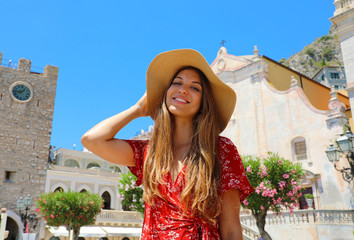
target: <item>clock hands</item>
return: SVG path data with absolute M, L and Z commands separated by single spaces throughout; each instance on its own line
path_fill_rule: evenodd
M 22 91 L 14 90 L 13 91 L 21 94 L 22 93 L 27 89 L 23 89 Z

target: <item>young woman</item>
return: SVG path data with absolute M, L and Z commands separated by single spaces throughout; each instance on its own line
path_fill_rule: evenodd
M 99 156 L 113 163 L 128 166 L 130 170 L 138 179 L 137 184 L 144 184 L 145 216 L 141 239 L 201 239 L 205 240 L 220 239 L 242 239 L 242 232 L 239 219 L 240 201 L 244 200 L 253 190 L 247 179 L 242 162 L 236 148 L 230 140 L 219 135 L 226 126 L 232 114 L 236 101 L 235 92 L 218 78 L 213 72 L 204 58 L 198 51 L 188 49 L 165 52 L 158 55 L 151 63 L 147 72 L 147 93 L 132 107 L 100 123 L 87 132 L 82 138 L 82 144 L 88 149 Z M 151 116 L 156 123 L 150 140 L 120 140 L 114 138 L 118 131 L 135 118 Z

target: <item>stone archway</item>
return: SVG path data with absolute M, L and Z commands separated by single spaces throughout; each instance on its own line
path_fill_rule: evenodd
M 110 196 L 109 192 L 105 191 L 102 195 L 103 203 L 104 206 L 103 209 L 111 209 L 111 194 Z
M 10 210 L 7 210 L 7 215 L 6 230 L 10 231 L 9 232 L 8 238 L 5 240 L 22 240 L 23 238 L 22 232 L 23 228 L 23 224 L 22 224 L 20 216 L 19 216 L 14 212 Z
M 18 239 L 19 226 L 17 224 L 12 218 L 8 217 L 7 219 L 6 226 L 6 230 L 9 231 L 8 237 L 7 240 L 14 240 Z

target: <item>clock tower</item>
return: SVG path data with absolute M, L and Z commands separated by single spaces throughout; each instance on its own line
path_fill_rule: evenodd
M 18 199 L 30 195 L 34 201 L 28 213 L 34 213 L 34 202 L 40 193 L 44 192 L 47 165 L 50 145 L 54 105 L 58 72 L 58 68 L 53 66 L 47 65 L 44 69 L 43 73 L 31 72 L 31 61 L 26 59 L 20 59 L 16 67 L 13 66 L 11 60 L 7 65 L 2 64 L 2 53 L 0 53 L 0 167 L 0 207 L 7 208 L 8 216 L 7 227 L 10 231 L 11 239 L 20 239 L 23 226 L 16 204 Z M 38 226 L 34 230 L 29 222 L 30 232 L 38 232 Z

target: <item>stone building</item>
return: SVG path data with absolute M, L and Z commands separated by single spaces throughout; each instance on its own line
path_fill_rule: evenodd
M 19 212 L 16 205 L 18 199 L 29 195 L 34 199 L 44 191 L 51 135 L 53 114 L 57 81 L 58 73 L 58 68 L 53 66 L 47 65 L 42 73 L 31 72 L 31 61 L 26 59 L 20 59 L 17 68 L 13 68 L 12 62 L 4 66 L 0 65 L 0 167 L 0 203 L 1 207 L 7 208 L 8 216 L 7 225 L 7 229 L 11 229 L 8 239 L 21 239 L 22 235 L 23 226 Z M 34 207 L 32 206 L 28 213 L 33 213 Z M 0 53 L 0 63 L 2 62 L 2 53 Z M 38 232 L 38 228 L 30 230 Z
M 343 90 L 346 88 L 347 84 L 346 79 L 345 70 L 343 66 L 326 66 L 322 68 L 314 75 L 313 79 L 318 82 L 330 88 L 330 87 L 334 86 L 335 90 Z

